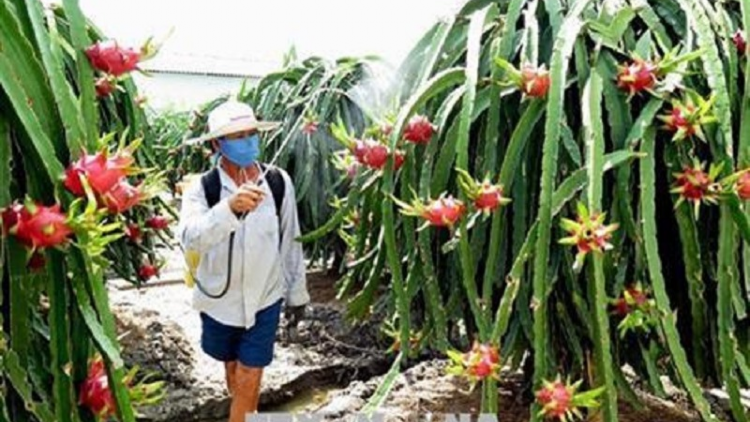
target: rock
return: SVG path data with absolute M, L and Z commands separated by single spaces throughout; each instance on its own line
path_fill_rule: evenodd
M 114 313 L 118 331 L 121 341 L 123 359 L 128 367 L 139 366 L 143 373 L 155 372 L 158 378 L 177 388 L 183 388 L 190 385 L 195 353 L 193 348 L 186 338 L 183 330 L 174 322 L 161 318 L 157 312 L 120 305 L 114 308 Z
M 326 419 L 333 420 L 340 419 L 351 414 L 354 409 L 360 409 L 365 405 L 365 400 L 354 395 L 347 394 L 334 397 L 329 403 L 315 412 L 316 414 L 321 416 Z

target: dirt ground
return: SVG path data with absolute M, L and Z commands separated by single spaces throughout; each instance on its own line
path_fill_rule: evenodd
M 336 277 L 324 271 L 307 272 L 307 282 L 308 288 L 311 298 L 311 302 L 316 303 L 336 303 Z

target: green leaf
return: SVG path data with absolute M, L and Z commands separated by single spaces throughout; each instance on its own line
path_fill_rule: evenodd
M 608 302 L 603 264 L 603 256 L 599 254 L 593 254 L 593 267 L 590 272 L 590 289 L 593 293 L 593 331 L 594 351 L 596 366 L 595 378 L 602 389 L 593 390 L 604 392 L 604 419 L 611 422 L 617 422 L 617 391 L 615 387 L 612 365 L 611 337 L 609 325 L 609 317 L 607 307 L 602 305 Z M 604 134 L 602 111 L 603 91 L 603 81 L 598 67 L 591 72 L 589 80 L 584 89 L 582 101 L 583 107 L 582 114 L 586 152 L 586 165 L 588 180 L 587 188 L 588 208 L 590 212 L 601 211 L 601 206 L 603 186 Z
M 93 44 L 87 32 L 87 22 L 80 8 L 78 0 L 63 0 L 62 4 L 70 24 L 71 43 L 76 52 L 76 64 L 80 95 L 80 106 L 85 127 L 87 150 L 96 150 L 96 142 L 99 136 L 99 114 L 97 108 L 97 101 L 94 83 L 94 74 L 84 50 Z
M 510 189 L 518 172 L 518 168 L 521 161 L 521 155 L 527 144 L 529 139 L 541 117 L 544 115 L 545 102 L 542 100 L 532 100 L 522 115 L 512 134 L 505 153 L 499 175 L 499 182 L 503 185 L 505 189 Z
M 54 381 L 53 385 L 56 420 L 60 422 L 78 420 L 76 403 L 73 382 L 70 371 L 67 367 L 71 362 L 70 321 L 68 314 L 68 296 L 66 274 L 64 266 L 64 255 L 58 252 L 50 252 L 49 268 L 50 274 L 48 278 L 47 292 L 49 300 L 50 312 L 48 317 L 50 330 L 50 347 L 52 358 L 51 364 Z
M 632 7 L 622 7 L 617 12 L 615 16 L 611 20 L 604 22 L 601 16 L 600 18 L 588 21 L 588 27 L 594 30 L 597 34 L 601 36 L 601 42 L 608 47 L 617 50 L 620 42 L 626 30 L 629 29 L 631 21 L 637 16 Z
M 8 378 L 12 386 L 22 399 L 27 410 L 43 422 L 56 422 L 56 419 L 50 408 L 49 404 L 43 401 L 36 401 L 34 398 L 31 384 L 28 382 L 26 372 L 23 367 L 17 354 L 14 350 L 6 350 L 3 355 L 2 364 L 3 372 Z
M 56 151 L 49 137 L 56 133 L 54 124 L 49 120 L 55 115 L 55 111 L 47 107 L 48 103 L 54 107 L 54 103 L 49 92 L 44 76 L 28 41 L 20 35 L 17 24 L 4 3 L 0 3 L 0 43 L 3 47 L 0 51 L 0 84 L 13 105 L 19 119 L 25 128 L 46 169 L 50 180 L 55 180 L 63 171 L 63 167 L 57 158 Z
M 472 118 L 474 111 L 476 96 L 476 86 L 478 77 L 479 55 L 484 25 L 488 9 L 483 9 L 473 14 L 471 20 L 467 45 L 467 62 L 465 72 L 465 90 L 460 118 L 458 140 L 456 144 L 457 167 L 463 169 L 469 169 L 469 141 Z M 482 341 L 488 341 L 489 329 L 488 322 L 480 306 L 479 294 L 477 290 L 475 262 L 471 252 L 470 241 L 466 219 L 462 219 L 459 228 L 460 233 L 459 248 L 460 263 L 463 277 L 463 282 L 469 305 L 479 332 L 479 336 Z M 467 200 L 466 193 L 462 191 L 461 198 Z M 482 298 L 489 301 L 489 298 Z
M 561 136 L 563 145 L 566 151 L 573 162 L 577 166 L 581 166 L 583 161 L 581 155 L 581 153 L 571 130 L 567 123 L 561 123 Z
M 670 37 L 668 35 L 666 28 L 661 21 L 659 17 L 647 0 L 632 0 L 631 4 L 636 10 L 639 17 L 644 21 L 656 38 L 659 44 L 663 50 L 668 51 L 672 49 L 673 47 Z
M 663 277 L 661 260 L 659 256 L 657 240 L 657 230 L 655 212 L 655 162 L 654 158 L 655 128 L 649 128 L 645 132 L 641 149 L 645 156 L 640 163 L 641 191 L 641 208 L 643 235 L 649 275 L 651 281 L 657 308 L 660 313 L 660 322 L 676 371 L 696 408 L 705 421 L 718 422 L 717 418 L 712 414 L 709 404 L 705 398 L 691 368 L 688 363 L 686 353 L 680 342 L 680 338 L 676 325 L 675 315 L 671 308 L 670 301 L 666 289 L 666 284 Z
M 9 205 L 12 199 L 10 191 L 11 187 L 11 164 L 12 160 L 11 153 L 11 145 L 10 126 L 6 118 L 0 113 L 0 209 Z M 0 275 L 2 272 L 2 263 L 3 259 L 0 259 Z
M 400 366 L 404 356 L 404 352 L 400 352 L 395 359 L 390 369 L 386 374 L 383 380 L 361 411 L 368 417 L 372 417 L 373 413 L 384 403 L 387 398 L 397 379 L 400 374 Z
M 454 19 L 452 18 L 439 22 L 438 25 L 437 30 L 429 47 L 429 49 L 425 54 L 426 57 L 421 60 L 421 71 L 415 81 L 416 82 L 414 86 L 417 88 L 422 86 L 432 74 L 439 57 L 442 53 L 447 38 L 454 24 Z
M 26 2 L 28 13 L 41 54 L 43 64 L 49 78 L 53 93 L 65 128 L 68 147 L 73 154 L 79 153 L 86 144 L 81 115 L 72 90 L 65 77 L 65 64 L 60 50 L 56 22 L 53 16 L 48 16 L 49 33 L 46 25 L 42 3 L 38 1 Z
M 92 306 L 90 297 L 82 282 L 73 280 L 72 284 L 78 308 L 95 343 L 105 357 L 112 363 L 115 368 L 122 368 L 124 364 L 120 356 L 117 344 L 112 341 L 107 335 L 101 324 L 98 320 L 96 312 Z

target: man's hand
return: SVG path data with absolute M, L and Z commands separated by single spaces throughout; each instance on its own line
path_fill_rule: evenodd
M 285 315 L 287 322 L 286 326 L 287 338 L 291 340 L 295 339 L 297 335 L 297 329 L 299 324 L 305 317 L 306 305 L 302 305 L 300 306 L 287 306 L 285 310 Z
M 265 195 L 265 193 L 261 187 L 253 183 L 245 183 L 239 187 L 239 188 L 229 199 L 229 205 L 231 210 L 238 215 L 254 211 L 263 199 Z

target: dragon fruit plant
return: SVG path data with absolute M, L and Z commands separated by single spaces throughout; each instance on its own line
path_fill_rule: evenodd
M 370 139 L 377 144 L 344 144 L 353 161 L 370 147 L 382 157 L 401 149 L 407 158 L 397 170 L 390 156 L 378 170 L 362 163 L 351 179 L 341 170 L 347 189 L 326 199 L 339 207 L 327 222 L 309 230 L 300 240 L 313 244 L 322 237 L 339 232 L 345 236 L 350 265 L 338 293 L 349 300 L 350 315 L 366 318 L 372 309 L 386 309 L 400 340 L 400 352 L 394 355 L 394 373 L 411 355 L 411 347 L 442 353 L 466 344 L 501 344 L 500 357 L 510 370 L 526 369 L 532 391 L 541 391 L 556 372 L 586 380 L 586 388 L 599 393 L 593 421 L 618 422 L 618 401 L 623 392 L 621 368 L 628 365 L 644 388 L 660 393 L 662 376 L 681 386 L 702 420 L 717 421 L 701 388 L 717 384 L 729 394 L 733 419 L 748 420 L 741 402 L 743 351 L 750 349 L 750 340 L 736 332 L 747 320 L 750 271 L 750 181 L 750 128 L 746 26 L 749 10 L 737 2 L 692 2 L 684 0 L 535 2 L 511 1 L 504 3 L 469 1 L 451 18 L 434 23 L 397 70 L 388 116 L 373 115 L 368 126 L 390 128 L 365 135 L 361 127 L 343 125 L 338 130 L 347 139 Z M 543 402 L 532 405 L 531 420 L 568 417 L 568 408 L 543 396 Z M 481 378 L 482 410 L 492 413 L 498 409 L 497 379 Z M 429 136 L 415 136 L 415 123 L 428 121 L 434 126 Z M 373 396 L 383 398 L 392 384 L 385 382 Z M 356 212 L 358 224 L 349 226 L 346 217 Z M 409 340 L 416 331 L 424 336 L 417 345 Z M 558 388 L 561 398 L 575 395 Z M 639 279 L 640 288 L 625 283 Z
M 156 234 L 142 223 L 149 215 L 167 215 L 172 211 L 156 199 L 162 180 L 139 146 L 149 131 L 136 89 L 128 75 L 150 54 L 131 50 L 105 39 L 83 15 L 76 1 L 53 6 L 36 0 L 0 5 L 0 46 L 0 98 L 0 206 L 0 280 L 4 298 L 0 377 L 4 392 L 0 401 L 0 420 L 82 422 L 111 416 L 122 422 L 136 422 L 136 406 L 159 400 L 161 384 L 135 381 L 135 373 L 125 371 L 112 312 L 107 297 L 106 277 L 115 274 L 137 283 L 137 265 L 153 259 Z M 89 359 L 100 355 L 90 369 Z

